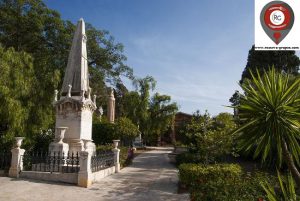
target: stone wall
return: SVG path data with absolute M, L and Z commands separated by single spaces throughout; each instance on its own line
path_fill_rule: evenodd
M 23 178 L 39 180 L 46 181 L 60 182 L 73 184 L 77 184 L 78 177 L 78 173 L 55 173 L 45 172 L 27 171 L 23 171 L 20 173 L 20 177 Z
M 20 178 L 32 179 L 44 181 L 60 182 L 72 184 L 77 184 L 78 182 L 78 173 L 62 173 L 52 172 L 54 173 L 46 172 L 26 171 L 22 171 L 20 174 Z M 115 173 L 115 166 L 108 168 L 95 172 L 93 172 L 91 176 L 92 178 L 92 182 L 94 183 L 106 177 Z
M 99 181 L 104 178 L 115 173 L 115 166 L 109 168 L 107 168 L 103 170 L 101 170 L 97 172 L 92 173 L 92 181 L 93 183 Z

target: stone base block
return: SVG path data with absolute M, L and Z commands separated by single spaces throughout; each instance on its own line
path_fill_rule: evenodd
M 82 140 L 78 139 L 65 139 L 65 142 L 69 144 L 69 152 L 72 153 L 76 154 L 84 150 L 84 142 L 83 144 Z
M 19 174 L 20 170 L 17 168 L 10 168 L 9 171 L 9 177 L 18 178 L 19 178 Z
M 116 163 L 118 164 L 115 164 L 115 173 L 121 172 L 120 171 L 120 163 Z
M 87 188 L 91 186 L 93 182 L 92 179 L 92 175 L 91 171 L 90 173 L 80 173 L 79 171 L 78 178 L 78 186 Z
M 78 180 L 78 173 L 67 173 L 51 172 L 53 173 L 48 172 L 44 172 L 28 171 L 23 171 L 20 173 L 20 177 L 23 178 L 39 180 L 45 181 L 60 182 L 73 184 L 77 184 Z
M 55 152 L 56 156 L 58 153 L 63 154 L 65 155 L 63 156 L 67 156 L 67 155 L 69 151 L 69 145 L 67 143 L 59 142 L 52 142 L 51 144 L 50 142 L 49 148 L 49 152 L 52 156 Z

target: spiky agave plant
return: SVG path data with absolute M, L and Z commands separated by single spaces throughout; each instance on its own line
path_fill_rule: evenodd
M 281 176 L 279 171 L 277 171 L 278 179 L 280 186 L 280 188 L 281 194 L 279 195 L 276 193 L 274 187 L 269 184 L 269 183 L 265 181 L 261 182 L 261 185 L 265 192 L 266 192 L 268 200 L 271 201 L 283 201 L 281 200 L 288 201 L 299 201 L 299 198 L 295 190 L 295 184 L 291 174 L 290 175 L 290 171 L 285 178 Z
M 241 96 L 240 105 L 237 106 L 239 113 L 239 118 L 243 125 L 234 132 L 239 134 L 239 148 L 245 151 L 254 150 L 254 158 L 261 156 L 263 162 L 266 162 L 266 158 L 271 158 L 275 151 L 278 161 L 278 166 L 280 167 L 284 161 L 288 166 L 299 187 L 300 185 L 300 174 L 295 164 L 299 164 L 300 148 L 299 144 L 300 138 L 299 127 L 300 129 L 300 79 L 295 79 L 292 81 L 288 75 L 278 72 L 273 68 L 261 75 L 258 71 L 256 77 L 251 71 L 252 80 L 248 80 L 240 86 L 244 91 L 244 95 Z

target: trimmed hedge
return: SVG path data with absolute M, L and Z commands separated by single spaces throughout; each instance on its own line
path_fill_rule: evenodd
M 184 163 L 195 163 L 195 164 L 199 163 L 203 163 L 204 161 L 202 157 L 198 154 L 190 153 L 191 152 L 186 152 L 184 153 L 183 153 L 176 155 L 176 165 L 178 166 Z
M 270 175 L 266 173 L 257 172 L 254 174 L 244 174 L 241 167 L 236 164 L 216 164 L 212 165 L 192 164 L 181 164 L 179 167 L 179 177 L 181 184 L 182 184 L 189 188 L 191 199 L 193 201 L 248 201 L 257 200 L 261 198 L 265 199 L 265 195 L 264 191 L 260 185 L 260 181 L 267 180 L 272 183 L 272 185 L 276 186 L 275 177 Z
M 190 164 L 181 164 L 179 167 L 179 174 L 180 182 L 185 185 L 189 187 L 189 186 L 198 185 L 205 185 L 212 181 L 215 182 L 225 181 L 236 180 L 241 177 L 242 171 L 242 170 L 240 166 L 235 164 L 218 164 L 214 165 Z

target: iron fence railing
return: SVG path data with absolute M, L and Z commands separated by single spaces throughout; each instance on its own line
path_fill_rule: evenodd
M 0 170 L 9 170 L 11 163 L 11 152 L 0 152 Z
M 100 152 L 97 152 L 97 154 L 93 156 L 92 155 L 91 162 L 91 168 L 92 172 L 96 172 L 100 170 L 101 170 L 114 166 L 114 153 L 111 151 L 104 151 Z
M 75 173 L 79 172 L 80 167 L 79 166 L 79 155 L 77 152 L 76 154 L 72 153 L 50 152 L 51 153 L 45 152 L 24 152 L 26 153 L 22 156 L 23 162 L 23 171 L 29 171 L 48 172 L 53 173 L 51 172 L 70 173 Z

